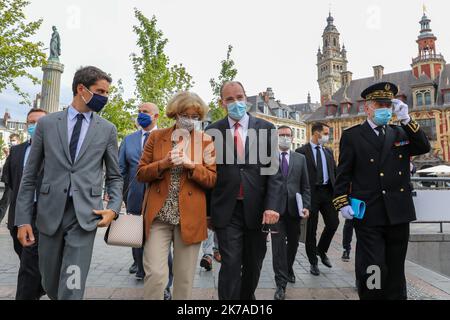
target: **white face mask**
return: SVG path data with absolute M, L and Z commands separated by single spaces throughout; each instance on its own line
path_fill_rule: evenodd
M 329 141 L 329 137 L 330 139 L 329 135 L 323 135 L 319 140 L 319 144 L 323 145 L 328 143 Z
M 290 148 L 292 144 L 292 138 L 290 137 L 283 136 L 279 136 L 279 145 L 280 149 L 285 150 Z
M 179 128 L 181 129 L 185 129 L 191 132 L 194 130 L 200 131 L 201 129 L 202 131 L 202 122 L 197 120 L 189 119 L 191 118 L 181 117 L 181 115 L 178 119 L 177 123 Z

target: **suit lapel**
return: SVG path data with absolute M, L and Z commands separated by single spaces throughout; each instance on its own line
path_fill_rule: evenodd
M 329 153 L 330 151 L 324 147 L 323 146 L 323 150 L 325 155 L 327 165 L 327 169 L 329 178 L 329 180 L 331 180 L 332 174 L 332 159 L 330 153 Z
M 381 156 L 380 162 L 381 166 L 386 159 L 388 155 L 391 151 L 391 149 L 396 137 L 395 132 L 388 124 L 386 127 L 386 130 L 385 139 L 384 143 Z
M 68 118 L 67 120 L 68 115 L 68 111 L 67 109 L 58 117 L 57 130 L 58 128 L 59 136 L 61 141 L 61 145 L 63 148 L 65 154 L 69 163 L 72 163 L 70 155 L 68 139 Z
M 17 148 L 18 148 L 19 166 L 19 171 L 21 175 L 24 169 L 24 163 L 26 151 L 28 146 L 28 142 L 21 144 L 19 149 L 19 145 Z
M 373 147 L 379 151 L 381 151 L 381 147 L 382 147 L 379 139 L 376 134 L 370 126 L 368 122 L 367 121 L 361 125 L 361 130 L 362 128 L 361 134 L 364 139 L 370 143 Z
M 312 149 L 312 147 L 310 143 L 308 143 L 305 147 L 305 152 L 307 155 L 307 161 L 310 161 L 311 165 L 312 164 L 311 168 L 313 168 L 316 172 L 317 170 L 317 166 L 314 155 Z
M 223 162 L 226 163 L 227 155 L 229 154 L 233 155 L 231 159 L 229 160 L 233 159 L 236 160 L 235 156 L 234 147 L 234 136 L 233 131 L 230 127 L 228 116 L 226 118 L 222 119 L 222 123 L 220 123 L 219 128 L 219 129 L 222 133 L 223 139 L 224 139 L 223 144 L 224 145 L 223 152 L 224 150 L 223 158 Z
M 254 143 L 257 142 L 253 138 L 251 142 L 249 138 L 249 132 L 247 135 L 245 143 L 245 159 L 248 159 L 250 150 L 252 150 Z M 251 129 L 255 130 L 256 129 L 256 121 L 255 117 L 254 117 L 249 114 L 248 132 Z
M 295 157 L 293 155 L 293 151 L 290 152 L 289 160 L 288 177 L 290 176 L 293 170 L 293 168 L 295 164 L 294 161 L 295 163 Z
M 92 118 L 87 132 L 82 145 L 79 153 L 75 161 L 76 162 L 81 158 L 88 148 L 92 141 L 95 136 L 97 136 L 97 128 L 100 121 L 99 122 L 99 117 L 96 113 L 92 113 Z

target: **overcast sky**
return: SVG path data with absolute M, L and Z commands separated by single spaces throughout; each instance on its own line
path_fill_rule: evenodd
M 234 45 L 233 57 L 238 71 L 238 79 L 244 83 L 249 95 L 257 94 L 272 86 L 276 98 L 287 104 L 305 102 L 309 90 L 314 101 L 320 100 L 317 82 L 316 55 L 330 7 L 337 27 L 348 52 L 349 70 L 353 72 L 354 79 L 373 75 L 372 66 L 382 64 L 386 73 L 410 69 L 411 59 L 417 55 L 416 40 L 420 30 L 419 22 L 424 2 L 420 0 L 362 0 L 358 1 L 330 0 L 300 1 L 296 0 L 114 0 L 32 0 L 26 11 L 28 20 L 43 18 L 44 22 L 35 38 L 49 46 L 52 24 L 58 27 L 62 42 L 61 62 L 66 66 L 62 79 L 61 104 L 68 104 L 71 100 L 70 86 L 74 72 L 82 65 L 95 65 L 112 74 L 114 80 L 123 79 L 126 98 L 134 95 L 134 76 L 129 54 L 137 51 L 136 38 L 132 30 L 135 23 L 133 8 L 137 7 L 148 17 L 155 15 L 158 20 L 158 26 L 169 40 L 167 51 L 172 63 L 183 63 L 195 81 L 194 91 L 198 93 L 207 101 L 211 100 L 210 78 L 219 75 L 220 63 L 225 57 L 228 44 Z M 433 31 L 438 38 L 437 50 L 450 60 L 450 31 L 448 24 L 449 1 L 427 0 L 425 3 Z M 22 118 L 27 108 L 18 106 L 20 99 L 11 89 L 0 94 L 0 114 L 7 108 L 12 112 L 14 118 Z M 34 87 L 27 81 L 21 81 L 21 86 L 33 97 L 40 91 L 40 87 Z M 35 74 L 42 78 L 41 70 L 34 70 Z

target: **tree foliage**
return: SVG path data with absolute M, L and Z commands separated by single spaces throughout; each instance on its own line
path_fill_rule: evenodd
M 122 80 L 118 80 L 117 86 L 112 86 L 110 89 L 110 93 L 108 103 L 102 111 L 100 115 L 105 119 L 113 123 L 117 127 L 119 142 L 126 136 L 136 130 L 135 121 L 137 114 L 137 109 L 134 99 L 125 100 L 123 97 L 124 88 L 123 90 Z
M 141 11 L 135 8 L 135 16 L 139 23 L 133 27 L 134 31 L 137 36 L 137 45 L 140 49 L 140 52 L 131 54 L 131 58 L 135 74 L 136 88 L 136 96 L 142 102 L 151 102 L 157 104 L 160 110 L 159 127 L 166 127 L 172 123 L 165 115 L 165 109 L 168 102 L 175 93 L 180 91 L 189 90 L 193 85 L 192 77 L 186 70 L 182 64 L 171 65 L 169 57 L 165 52 L 165 48 L 168 42 L 163 33 L 157 26 L 157 20 L 155 16 L 150 19 L 145 16 Z
M 211 79 L 210 83 L 214 97 L 214 100 L 210 102 L 210 113 L 211 121 L 214 122 L 219 120 L 225 117 L 226 111 L 220 106 L 219 102 L 221 93 L 220 90 L 223 84 L 228 81 L 233 81 L 236 77 L 238 72 L 235 67 L 235 63 L 231 56 L 233 48 L 230 44 L 228 47 L 226 59 L 221 62 L 221 70 L 219 75 L 217 79 Z
M 42 23 L 42 19 L 32 22 L 26 22 L 26 18 L 24 12 L 24 8 L 30 3 L 25 0 L 0 0 L 0 93 L 10 85 L 14 90 L 23 100 L 21 103 L 25 103 L 31 106 L 29 95 L 20 88 L 16 81 L 19 78 L 26 78 L 32 81 L 33 84 L 39 84 L 39 80 L 29 72 L 30 68 L 35 68 L 43 66 L 45 62 L 45 54 L 42 52 L 43 48 L 43 43 L 39 42 L 32 42 L 30 39 L 40 27 Z

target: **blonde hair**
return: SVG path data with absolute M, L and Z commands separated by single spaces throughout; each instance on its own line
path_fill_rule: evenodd
M 192 92 L 184 91 L 185 92 L 180 92 L 175 95 L 169 102 L 166 108 L 166 114 L 168 118 L 174 119 L 179 114 L 190 108 L 194 108 L 198 112 L 201 119 L 203 120 L 206 116 L 209 111 L 208 107 L 205 103 L 197 94 Z

